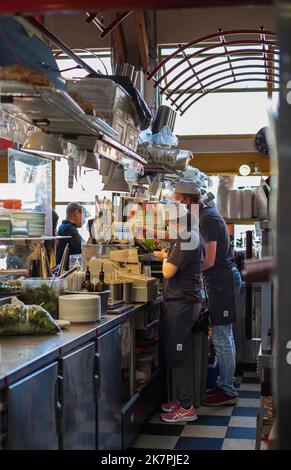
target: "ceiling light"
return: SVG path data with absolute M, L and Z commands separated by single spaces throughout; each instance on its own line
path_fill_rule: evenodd
M 52 135 L 43 132 L 39 129 L 28 137 L 24 143 L 21 150 L 27 153 L 31 154 L 35 154 L 39 156 L 51 159 L 60 159 L 60 157 L 63 157 L 63 149 L 60 140 Z
M 240 175 L 242 176 L 246 176 L 250 175 L 251 171 L 251 169 L 249 165 L 245 164 L 244 164 L 240 166 L 239 171 Z
M 240 175 L 244 176 L 255 175 L 261 175 L 261 169 L 258 163 L 252 161 L 245 164 L 244 164 L 240 166 L 239 171 Z

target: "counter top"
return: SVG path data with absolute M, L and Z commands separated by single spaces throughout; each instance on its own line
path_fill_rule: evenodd
M 162 302 L 162 297 L 156 300 L 145 304 L 134 304 L 130 310 L 125 313 L 117 315 L 107 315 L 98 322 L 94 323 L 80 324 L 72 324 L 60 334 L 36 336 L 37 335 L 23 336 L 0 336 L 0 387 L 11 384 L 36 370 L 51 361 L 56 360 L 59 355 L 64 354 L 73 349 L 105 333 L 116 326 L 117 326 L 145 307 Z

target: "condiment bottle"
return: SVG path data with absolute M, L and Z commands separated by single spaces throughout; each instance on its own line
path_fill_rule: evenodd
M 91 274 L 89 268 L 89 266 L 88 265 L 85 273 L 85 277 L 84 286 L 87 290 L 89 292 L 94 292 L 94 286 L 92 282 L 91 281 Z
M 108 289 L 108 287 L 104 280 L 105 278 L 105 276 L 103 268 L 103 263 L 102 263 L 100 272 L 99 273 L 99 279 L 97 283 L 95 285 L 95 292 L 102 292 Z

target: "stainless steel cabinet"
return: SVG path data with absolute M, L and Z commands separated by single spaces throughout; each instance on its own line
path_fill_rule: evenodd
M 97 415 L 98 423 L 98 449 L 105 450 L 114 450 L 121 449 L 122 444 L 121 439 L 121 332 L 120 327 L 116 327 L 107 333 L 97 338 L 97 350 L 99 355 L 98 368 L 97 374 L 99 378 L 98 409 Z
M 8 423 L 7 436 L 5 442 L 5 448 L 15 450 L 43 450 L 58 449 L 57 421 L 56 417 L 58 365 L 55 361 L 54 363 L 44 368 L 22 380 L 8 387 L 7 392 L 7 417 Z
M 95 342 L 92 342 L 60 358 L 61 373 L 62 379 L 61 395 L 62 409 L 62 428 L 61 447 L 66 450 L 92 450 L 96 449 L 96 422 L 97 378 L 94 373 L 95 353 Z

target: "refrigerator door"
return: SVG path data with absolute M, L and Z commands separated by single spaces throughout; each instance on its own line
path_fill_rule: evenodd
M 44 368 L 22 380 L 8 387 L 8 393 L 7 397 L 8 405 L 8 433 L 5 448 L 11 450 L 50 450 L 59 449 L 58 441 L 56 415 L 56 386 L 58 374 L 58 366 L 56 361 L 54 363 Z
M 61 358 L 61 365 L 63 381 L 63 391 L 62 395 L 63 409 L 63 419 L 62 448 L 66 450 L 92 450 L 96 449 L 96 404 L 94 390 L 94 370 L 95 348 L 95 341 L 84 346 Z
M 120 327 L 116 327 L 107 333 L 97 338 L 97 351 L 99 355 L 98 360 L 99 392 L 97 420 L 98 418 L 98 450 L 116 450 L 121 449 L 122 444 L 121 425 L 121 332 Z

